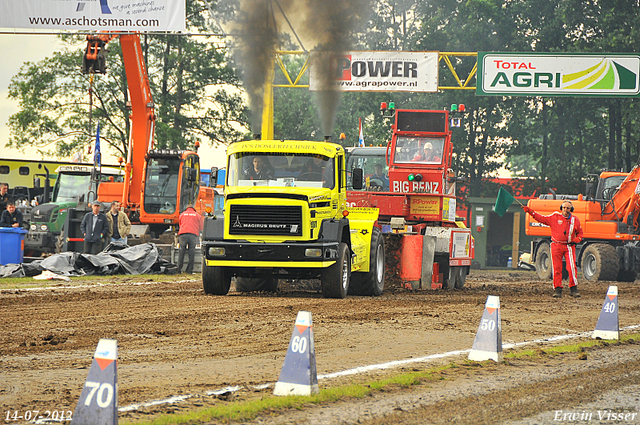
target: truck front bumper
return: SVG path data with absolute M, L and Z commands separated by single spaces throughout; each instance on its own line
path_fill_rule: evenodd
M 25 249 L 36 249 L 42 251 L 48 251 L 53 250 L 54 246 L 54 236 L 51 232 L 33 231 L 30 230 L 25 236 L 24 245 L 25 243 Z
M 203 245 L 203 254 L 207 266 L 246 267 L 306 268 L 325 268 L 334 264 L 338 256 L 338 241 L 323 243 L 319 242 L 305 243 L 260 243 L 217 241 L 205 241 Z

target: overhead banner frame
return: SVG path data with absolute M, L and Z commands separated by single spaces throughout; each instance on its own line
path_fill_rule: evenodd
M 638 97 L 640 93 L 640 58 L 639 54 L 625 53 L 595 54 L 591 53 L 526 53 L 478 52 L 478 68 L 476 94 L 483 96 L 561 96 L 584 97 Z

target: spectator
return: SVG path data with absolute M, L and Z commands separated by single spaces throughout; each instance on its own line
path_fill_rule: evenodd
M 259 156 L 253 157 L 253 166 L 249 168 L 244 170 L 244 178 L 250 180 L 260 180 L 273 179 L 274 175 L 273 170 L 268 162 L 268 160 Z
M 12 200 L 8 193 L 8 184 L 6 183 L 0 183 L 0 211 L 4 212 L 6 208 L 9 201 Z
M 21 228 L 23 225 L 23 215 L 21 211 L 17 210 L 14 201 L 9 200 L 6 205 L 6 210 L 3 211 L 0 220 L 0 227 L 6 227 Z
M 87 213 L 84 217 L 81 224 L 81 231 L 84 236 L 84 253 L 97 254 L 103 250 L 104 241 L 111 236 L 111 232 L 106 215 L 100 211 L 101 206 L 100 202 L 96 201 L 91 205 L 92 211 Z
M 121 242 L 127 245 L 127 240 L 131 229 L 131 223 L 128 217 L 125 213 L 120 211 L 121 205 L 119 201 L 112 201 L 110 210 L 106 215 L 109 227 L 111 230 L 111 242 Z
M 184 212 L 180 214 L 179 221 L 179 242 L 178 273 L 181 273 L 183 265 L 185 253 L 188 252 L 188 262 L 185 273 L 192 274 L 194 265 L 195 255 L 195 248 L 199 240 L 200 231 L 202 231 L 204 219 L 201 215 L 197 213 L 193 205 L 188 205 Z

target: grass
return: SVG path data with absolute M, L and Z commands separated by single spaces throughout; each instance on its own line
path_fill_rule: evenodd
M 399 389 L 406 389 L 435 380 L 450 379 L 442 374 L 446 371 L 467 370 L 471 367 L 478 368 L 495 365 L 493 361 L 475 362 L 464 360 L 459 362 L 432 368 L 422 371 L 415 371 L 396 374 L 386 378 L 361 384 L 354 384 L 321 389 L 318 394 L 307 396 L 296 396 L 280 397 L 272 395 L 267 395 L 259 399 L 230 402 L 217 406 L 193 410 L 185 413 L 165 414 L 157 418 L 150 420 L 131 421 L 121 420 L 120 424 L 154 425 L 192 424 L 218 420 L 222 421 L 241 422 L 255 419 L 259 414 L 276 414 L 292 409 L 302 410 L 309 405 L 319 405 L 351 399 L 361 399 L 370 396 L 376 392 L 388 392 Z M 578 343 L 548 347 L 544 349 L 526 349 L 505 354 L 505 358 L 515 359 L 528 357 L 534 359 L 568 353 L 582 353 L 592 348 L 605 347 L 612 344 L 633 343 L 640 343 L 640 333 L 621 336 L 620 341 L 611 342 L 600 340 L 583 341 Z

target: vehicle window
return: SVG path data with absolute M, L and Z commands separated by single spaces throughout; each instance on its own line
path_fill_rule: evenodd
M 317 154 L 261 153 L 240 153 L 230 156 L 229 161 L 227 185 L 232 186 L 311 187 L 333 188 L 335 184 L 335 158 Z

